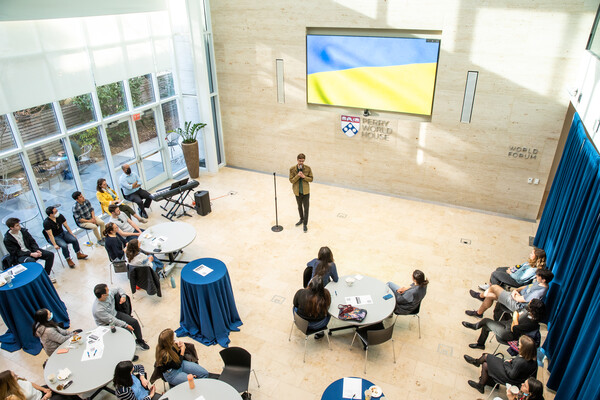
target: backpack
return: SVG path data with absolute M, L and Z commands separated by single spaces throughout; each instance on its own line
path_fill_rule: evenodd
M 338 306 L 339 312 L 338 319 L 343 320 L 350 320 L 360 322 L 365 318 L 367 314 L 367 310 L 358 308 L 351 305 L 339 304 Z

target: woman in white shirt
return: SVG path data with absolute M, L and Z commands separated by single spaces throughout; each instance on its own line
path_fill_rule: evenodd
M 0 373 L 0 399 L 13 400 L 45 400 L 49 399 L 56 400 L 74 400 L 79 398 L 76 396 L 67 396 L 54 393 L 49 388 L 40 386 L 18 377 L 11 370 L 6 370 Z

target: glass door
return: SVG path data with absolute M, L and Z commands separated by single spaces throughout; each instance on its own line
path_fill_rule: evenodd
M 139 167 L 142 171 L 146 183 L 146 187 L 154 187 L 167 179 L 167 172 L 164 162 L 161 143 L 156 122 L 156 114 L 154 109 L 149 109 L 139 114 L 134 114 L 135 125 L 135 133 L 134 137 L 137 138 L 137 144 L 140 163 Z

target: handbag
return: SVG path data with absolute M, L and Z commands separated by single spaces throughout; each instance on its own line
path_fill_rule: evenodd
M 358 308 L 351 305 L 345 304 L 339 304 L 338 307 L 339 310 L 338 319 L 343 320 L 350 320 L 360 322 L 365 318 L 367 314 L 367 310 Z

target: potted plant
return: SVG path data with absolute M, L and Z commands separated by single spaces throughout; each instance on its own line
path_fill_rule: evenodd
M 174 131 L 182 137 L 182 149 L 187 168 L 190 178 L 194 179 L 199 177 L 199 152 L 197 140 L 197 136 L 201 129 L 207 125 L 204 123 L 193 123 L 187 120 L 184 124 L 184 128 L 178 128 Z

